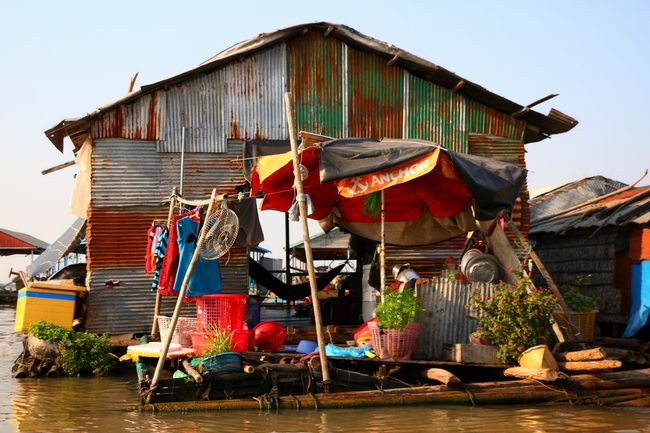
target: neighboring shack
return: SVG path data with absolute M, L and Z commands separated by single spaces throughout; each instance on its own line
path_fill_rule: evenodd
M 626 185 L 598 175 L 569 183 L 549 192 L 531 199 L 531 225 L 530 236 L 535 249 L 558 286 L 576 285 L 578 277 L 591 274 L 584 292 L 597 298 L 599 310 L 598 321 L 605 331 L 619 336 L 628 320 L 631 303 L 631 284 L 632 266 L 650 258 L 650 187 L 633 188 L 616 193 Z
M 327 23 L 310 23 L 263 34 L 229 48 L 195 68 L 165 80 L 145 86 L 79 119 L 62 121 L 45 134 L 61 152 L 65 136 L 70 138 L 78 151 L 89 136 L 92 140 L 91 200 L 88 211 L 87 248 L 89 299 L 88 329 L 92 331 L 131 332 L 149 330 L 155 295 L 150 291 L 151 277 L 143 272 L 147 228 L 155 218 L 166 219 L 167 209 L 163 203 L 181 177 L 181 156 L 184 152 L 183 195 L 188 198 L 206 198 L 214 187 L 221 193 L 232 193 L 244 182 L 242 155 L 251 155 L 250 147 L 288 146 L 288 132 L 282 93 L 293 92 L 298 129 L 336 137 L 414 138 L 430 140 L 453 150 L 498 158 L 525 166 L 523 145 L 572 129 L 578 122 L 554 109 L 546 116 L 495 94 L 447 70 L 393 46 L 361 34 L 348 27 Z M 435 248 L 388 248 L 389 263 L 408 260 L 426 271 L 462 249 L 463 239 L 457 238 Z M 233 248 L 220 264 L 224 293 L 245 293 L 247 289 L 247 252 L 242 248 Z M 524 188 L 514 209 L 515 219 L 525 233 L 528 228 L 528 193 Z M 163 304 L 163 311 L 169 307 L 169 300 Z

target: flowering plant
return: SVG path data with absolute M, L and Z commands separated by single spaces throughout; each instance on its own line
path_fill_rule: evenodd
M 528 348 L 540 344 L 547 344 L 550 337 L 549 331 L 551 314 L 557 305 L 558 299 L 550 290 L 542 288 L 527 289 L 533 287 L 529 278 L 521 272 L 516 282 L 512 284 L 508 284 L 502 281 L 492 297 L 482 298 L 478 292 L 473 295 L 470 301 L 467 314 L 479 323 L 475 335 L 488 340 L 493 344 L 499 347 L 498 356 L 501 361 L 507 363 L 514 363 L 522 352 Z

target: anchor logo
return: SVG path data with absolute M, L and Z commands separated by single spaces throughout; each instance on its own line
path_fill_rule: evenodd
M 353 185 L 349 187 L 348 188 L 349 193 L 353 196 L 360 195 L 364 193 L 368 190 L 368 183 L 364 182 L 362 182 L 362 178 L 360 177 L 355 177 L 350 179 Z

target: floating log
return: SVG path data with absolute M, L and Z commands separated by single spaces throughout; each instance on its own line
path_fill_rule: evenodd
M 535 368 L 514 367 L 504 370 L 503 375 L 506 377 L 513 377 L 521 379 L 531 379 L 552 382 L 562 378 L 568 378 L 565 374 L 550 368 Z
M 182 364 L 186 373 L 195 381 L 193 382 L 199 383 L 199 384 L 203 382 L 203 378 L 199 372 L 192 366 L 189 360 L 185 359 L 183 359 Z
M 622 366 L 622 362 L 619 360 L 602 360 L 598 361 L 574 361 L 560 362 L 559 364 L 562 370 L 577 371 L 603 370 L 619 368 Z
M 456 376 L 446 370 L 438 368 L 429 368 L 421 373 L 421 376 L 426 379 L 433 380 L 451 386 L 460 384 L 461 380 Z
M 565 361 L 593 361 L 604 360 L 607 356 L 605 350 L 600 347 L 596 348 L 577 351 L 558 353 L 555 355 L 558 360 Z
M 159 403 L 142 406 L 141 410 L 146 412 L 175 411 L 238 410 L 281 409 L 317 409 L 407 405 L 420 404 L 438 404 L 442 405 L 455 404 L 467 405 L 510 404 L 525 404 L 555 401 L 570 401 L 576 403 L 595 403 L 605 401 L 615 401 L 615 397 L 640 398 L 648 394 L 648 390 L 639 388 L 608 389 L 592 391 L 585 395 L 558 387 L 553 387 L 533 381 L 500 382 L 488 384 L 466 384 L 463 390 L 453 390 L 443 385 L 381 390 L 284 396 L 271 399 L 259 398 L 163 403 Z
M 615 347 L 626 349 L 629 349 L 638 352 L 646 352 L 650 347 L 650 342 L 638 339 L 630 338 L 621 338 L 607 337 L 603 337 L 599 340 L 600 346 Z
M 650 407 L 650 396 L 645 396 L 643 397 L 637 398 L 615 403 L 611 406 L 620 407 Z
M 625 349 L 617 347 L 602 347 L 606 354 L 608 358 L 614 358 L 625 359 L 631 355 L 638 353 L 629 349 Z

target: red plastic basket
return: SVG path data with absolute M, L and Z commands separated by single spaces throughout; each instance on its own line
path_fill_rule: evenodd
M 370 321 L 367 326 L 370 331 L 373 348 L 376 354 L 382 359 L 406 360 L 410 359 L 415 348 L 417 337 L 420 331 L 420 325 L 416 323 L 409 323 L 403 331 L 396 329 L 379 329 L 377 322 Z
M 228 331 L 239 331 L 243 329 L 246 309 L 247 295 L 223 294 L 217 294 L 215 295 L 205 295 L 198 297 L 196 304 L 196 308 L 198 327 L 198 331 L 204 331 L 208 327 L 216 326 L 217 328 Z

